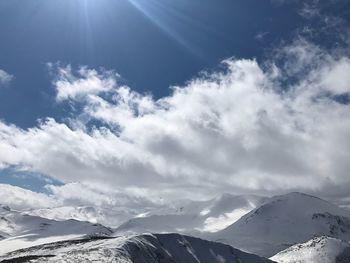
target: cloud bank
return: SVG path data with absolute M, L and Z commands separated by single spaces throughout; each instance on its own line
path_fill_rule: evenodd
M 67 183 L 76 181 L 155 200 L 159 198 L 172 199 L 180 197 L 198 198 L 223 192 L 270 194 L 295 190 L 321 193 L 328 195 L 346 196 L 350 189 L 349 171 L 350 167 L 350 108 L 349 104 L 350 84 L 350 57 L 343 52 L 322 49 L 303 39 L 298 39 L 291 44 L 279 49 L 273 57 L 261 64 L 249 59 L 230 59 L 223 62 L 226 66 L 226 71 L 202 75 L 182 87 L 173 87 L 172 95 L 156 100 L 150 95 L 139 94 L 128 87 L 118 85 L 118 75 L 110 71 L 82 68 L 74 70 L 70 67 L 50 66 L 55 75 L 53 85 L 56 90 L 58 102 L 68 101 L 72 105 L 80 105 L 76 114 L 64 122 L 49 118 L 43 120 L 35 127 L 26 130 L 0 121 L 0 167 L 12 166 L 47 175 Z

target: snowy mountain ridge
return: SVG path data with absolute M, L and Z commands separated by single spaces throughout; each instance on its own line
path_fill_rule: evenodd
M 52 220 L 36 216 L 29 215 L 24 212 L 20 212 L 15 210 L 11 210 L 8 206 L 0 206 L 0 234 L 2 238 L 0 240 L 0 255 L 7 252 L 39 244 L 74 238 L 86 235 L 99 235 L 97 236 L 106 235 L 111 235 L 112 231 L 111 229 L 99 224 L 93 224 L 89 222 L 78 221 L 72 219 L 60 221 Z
M 1 262 L 25 262 L 29 261 L 33 263 L 40 262 L 102 262 L 135 263 L 213 263 L 272 263 L 273 261 L 235 249 L 227 245 L 182 235 L 176 234 L 148 234 L 138 236 L 106 238 L 95 238 L 72 240 L 47 244 L 12 252 L 0 258 Z
M 113 207 L 113 209 L 109 208 L 100 207 L 84 206 L 59 206 L 61 207 L 44 208 L 26 211 L 26 213 L 32 215 L 60 221 L 62 220 L 73 219 L 81 221 L 88 221 L 92 223 L 97 223 L 102 224 L 109 227 L 116 227 L 128 220 L 132 218 L 137 216 L 140 212 L 134 209 L 123 207 Z
M 295 244 L 305 242 L 316 236 L 328 236 L 338 238 L 344 240 L 350 240 L 350 212 L 319 198 L 296 192 L 284 195 L 272 197 L 269 201 L 245 215 L 236 222 L 224 229 L 215 233 L 206 236 L 207 239 L 214 240 L 229 244 L 243 250 L 266 257 L 270 257 L 279 252 Z
M 168 232 L 177 232 L 185 234 L 200 236 L 202 232 L 215 232 L 225 228 L 256 207 L 264 203 L 268 198 L 260 196 L 250 195 L 238 195 L 224 194 L 207 201 L 194 201 L 185 203 L 181 205 L 178 204 L 176 208 L 163 209 L 150 212 L 131 219 L 120 225 L 115 231 L 117 234 L 139 234 L 147 232 L 155 232 L 159 233 Z
M 350 246 L 349 242 L 344 241 L 334 238 L 323 236 L 314 238 L 304 243 L 295 245 L 286 249 L 286 250 L 280 252 L 271 258 L 273 260 L 280 263 L 342 263 L 346 263 L 350 262 Z
M 240 250 L 282 263 L 308 263 L 312 262 L 329 263 L 345 263 L 349 256 L 348 241 L 350 241 L 350 212 L 322 199 L 302 193 L 295 192 L 269 198 L 254 196 L 237 196 L 226 194 L 207 201 L 180 201 L 170 208 L 163 207 L 140 214 L 120 225 L 115 231 L 102 225 L 74 220 L 64 220 L 67 210 L 63 210 L 61 220 L 53 220 L 10 209 L 8 206 L 0 206 L 0 254 L 4 260 L 22 257 L 35 261 L 30 262 L 58 262 L 63 259 L 76 260 L 90 260 L 86 254 L 113 260 L 118 258 L 118 262 L 134 262 L 134 257 L 150 260 L 141 262 L 167 262 L 199 262 L 207 262 L 209 257 L 214 262 L 241 262 L 231 261 L 230 254 L 221 251 L 219 257 L 202 256 L 204 248 L 209 251 L 218 246 L 222 249 Z M 68 210 L 73 213 L 94 213 L 99 210 L 82 207 L 81 210 Z M 184 261 L 178 254 L 191 256 Z M 327 258 L 329 261 L 317 261 L 317 257 Z M 56 218 L 61 209 L 51 212 Z M 46 209 L 44 214 L 50 214 L 50 209 Z M 130 246 L 136 249 L 130 252 Z M 191 251 L 195 243 L 196 249 Z M 217 261 L 221 257 L 225 261 Z M 183 236 L 184 234 L 198 237 Z M 168 251 L 175 249 L 173 254 Z

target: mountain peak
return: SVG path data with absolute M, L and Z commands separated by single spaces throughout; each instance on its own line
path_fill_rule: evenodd
M 313 195 L 301 192 L 295 191 L 296 192 L 291 192 L 286 194 L 280 195 L 278 195 L 271 198 L 279 198 L 277 197 L 281 198 L 285 197 L 286 198 L 309 198 L 314 199 L 321 200 L 325 202 L 329 202 L 318 197 L 314 196 Z
M 325 235 L 343 239 L 350 240 L 350 212 L 319 198 L 306 194 L 298 192 L 294 192 L 283 195 L 271 197 L 267 202 L 251 211 L 236 222 L 225 229 L 213 235 L 216 239 L 247 251 L 264 256 L 271 256 L 291 245 L 304 242 L 315 236 Z

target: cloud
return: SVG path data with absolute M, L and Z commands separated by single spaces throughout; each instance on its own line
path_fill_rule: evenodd
M 6 86 L 12 81 L 14 77 L 8 73 L 3 70 L 0 69 L 0 87 L 2 86 Z
M 321 13 L 319 2 L 318 0 L 311 0 L 313 1 L 308 1 L 304 3 L 302 3 L 302 6 L 299 12 L 299 14 L 303 17 L 308 19 L 320 16 L 320 11 Z
M 254 38 L 259 41 L 260 41 L 264 40 L 266 36 L 270 34 L 271 33 L 264 31 L 266 32 L 259 32 L 256 34 Z
M 109 71 L 88 69 L 84 67 L 75 71 L 69 67 L 57 67 L 55 85 L 58 101 L 67 100 L 82 105 L 80 112 L 65 123 L 51 118 L 42 121 L 35 127 L 25 130 L 10 124 L 0 122 L 0 166 L 13 166 L 50 176 L 66 183 L 78 181 L 87 186 L 99 187 L 107 192 L 114 191 L 155 201 L 161 198 L 169 200 L 181 197 L 201 198 L 225 192 L 270 194 L 296 190 L 333 195 L 346 196 L 350 188 L 350 181 L 348 177 L 350 152 L 350 105 L 338 100 L 337 96 L 349 96 L 348 74 L 350 63 L 349 56 L 340 49 L 332 50 L 321 48 L 300 37 L 290 44 L 278 49 L 273 57 L 261 64 L 251 59 L 230 59 L 223 62 L 226 66 L 226 71 L 208 74 L 192 80 L 182 87 L 173 87 L 172 95 L 156 100 L 150 95 L 138 93 L 125 86 L 118 85 L 118 76 Z M 79 187 L 70 185 L 63 187 L 49 187 L 56 195 L 79 204 L 81 196 Z M 99 203 L 112 202 L 101 193 L 85 191 L 86 196 Z M 336 186 L 342 186 L 342 192 L 334 193 Z
M 157 204 L 145 198 L 130 194 L 117 190 L 108 190 L 94 186 L 86 184 L 78 183 L 70 183 L 61 186 L 53 185 L 47 185 L 47 189 L 49 190 L 51 196 L 60 201 L 61 205 L 79 206 L 77 205 L 94 206 L 112 209 L 110 208 L 116 207 L 120 208 L 125 207 L 132 209 L 139 210 L 143 211 L 149 207 L 154 207 L 161 204 L 159 203 Z
M 60 203 L 56 199 L 42 193 L 36 193 L 19 187 L 13 186 L 6 184 L 0 184 L 0 195 L 1 205 L 9 205 L 12 209 L 27 210 L 33 208 L 38 208 L 55 207 Z
M 323 86 L 331 92 L 333 92 L 336 94 L 340 94 L 349 93 L 350 91 L 350 61 L 348 57 L 344 57 L 346 58 L 342 58 L 338 61 L 323 70 L 325 71 L 322 78 L 321 77 L 321 82 L 322 86 Z
M 103 92 L 107 92 L 116 86 L 116 75 L 111 71 L 103 71 L 101 76 L 96 70 L 92 69 L 88 69 L 85 67 L 81 67 L 77 72 L 73 72 L 73 71 L 70 65 L 64 67 L 60 67 L 59 64 L 55 64 L 49 63 L 48 65 L 51 73 L 57 75 L 53 83 L 57 93 L 56 99 L 59 101 L 70 99 L 76 100 L 90 94 L 95 94 Z M 73 74 L 76 73 L 77 75 Z

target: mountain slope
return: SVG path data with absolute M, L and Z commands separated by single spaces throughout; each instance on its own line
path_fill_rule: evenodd
M 280 252 L 276 255 L 270 258 L 280 263 L 341 263 L 346 263 L 350 262 L 350 245 L 348 242 L 342 241 L 338 239 L 327 237 L 317 237 L 305 243 L 295 245 L 285 250 Z
M 270 201 L 255 209 L 227 228 L 218 232 L 208 236 L 208 239 L 220 241 L 261 256 L 269 257 L 297 243 L 302 243 L 316 236 L 320 236 L 324 235 L 339 238 L 343 240 L 350 240 L 350 212 L 342 209 L 324 200 L 315 197 L 300 193 L 289 193 L 291 194 L 273 197 Z
M 10 253 L 0 259 L 0 262 L 27 262 L 24 260 L 32 260 L 29 262 L 97 262 L 142 263 L 211 263 L 263 263 L 274 262 L 255 255 L 245 253 L 226 245 L 177 234 L 163 234 L 151 235 L 149 234 L 140 236 L 92 239 L 73 240 L 48 244 L 34 247 Z
M 223 229 L 237 220 L 242 216 L 264 202 L 267 198 L 253 195 L 239 196 L 224 194 L 208 201 L 196 202 L 191 202 L 180 205 L 173 209 L 164 209 L 155 211 L 129 220 L 120 226 L 115 231 L 119 234 L 140 234 L 148 232 L 155 232 L 159 233 L 168 232 L 179 232 L 193 235 L 202 232 L 214 232 Z
M 75 220 L 67 220 L 61 221 L 51 220 L 37 216 L 33 216 L 17 211 L 12 210 L 8 207 L 0 206 L 0 234 L 3 238 L 0 241 L 0 255 L 9 251 L 17 250 L 17 249 L 45 243 L 77 237 L 84 235 L 109 235 L 113 232 L 110 229 L 98 224 L 94 224 L 87 222 L 83 222 Z
M 94 223 L 99 223 L 111 227 L 117 227 L 121 224 L 130 219 L 138 215 L 141 209 L 134 209 L 121 206 L 116 206 L 112 208 L 97 207 L 85 206 L 59 206 L 61 207 L 45 208 L 26 211 L 30 215 L 38 216 L 54 220 L 62 220 L 73 219 L 81 221 L 88 221 Z

